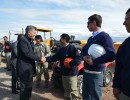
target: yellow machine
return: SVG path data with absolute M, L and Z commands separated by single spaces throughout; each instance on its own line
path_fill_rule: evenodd
M 114 46 L 116 53 L 119 47 L 122 43 L 123 42 L 114 42 Z
M 85 45 L 87 42 L 87 40 L 80 40 L 82 46 L 86 46 Z
M 51 32 L 54 31 L 50 28 L 49 28 L 35 27 L 37 28 L 37 34 L 39 32 L 43 32 L 44 33 L 44 37 L 43 41 L 47 43 L 50 48 L 52 45 L 52 39 Z M 46 38 L 46 33 L 50 33 L 50 34 L 49 38 Z

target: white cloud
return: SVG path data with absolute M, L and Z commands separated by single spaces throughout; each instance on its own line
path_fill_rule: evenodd
M 86 27 L 87 18 L 91 15 L 95 13 L 102 15 L 103 19 L 103 22 L 102 29 L 107 32 L 112 36 L 124 36 L 126 32 L 127 33 L 123 25 L 122 25 L 124 18 L 126 10 L 129 8 L 130 0 L 100 0 L 100 2 L 97 2 L 97 0 L 77 0 L 73 1 L 69 0 L 30 0 L 28 1 L 33 1 L 36 3 L 45 4 L 49 6 L 49 4 L 54 4 L 60 6 L 66 7 L 65 9 L 61 7 L 61 9 L 53 9 L 45 7 L 41 8 L 35 8 L 35 5 L 34 7 L 18 9 L 9 7 L 10 8 L 0 8 L 0 12 L 9 13 L 19 16 L 15 23 L 11 19 L 7 26 L 7 23 L 5 26 L 1 26 L 1 30 L 0 32 L 7 33 L 10 30 L 16 30 L 21 31 L 21 28 L 25 28 L 26 26 L 31 24 L 33 25 L 50 28 L 53 28 L 54 31 L 53 32 L 57 34 L 60 34 L 64 32 L 72 34 L 76 34 L 78 38 L 86 36 L 90 36 L 91 34 Z
M 103 27 L 105 26 L 104 30 L 109 32 L 108 33 L 113 36 L 117 35 L 118 37 L 118 32 L 116 35 L 115 32 L 111 30 L 114 30 L 116 28 L 120 28 L 122 26 L 123 18 L 123 14 L 120 13 L 114 14 L 116 12 L 105 12 L 99 11 L 93 12 L 95 11 L 78 10 L 59 10 L 44 10 L 28 9 L 24 9 L 20 10 L 14 9 L 12 13 L 14 13 L 20 15 L 22 20 L 20 22 L 21 25 L 19 27 L 23 26 L 26 27 L 26 25 L 30 24 L 38 26 L 49 27 L 53 28 L 55 33 L 61 33 L 66 32 L 66 33 L 86 35 L 91 35 L 91 33 L 87 30 L 86 26 L 87 18 L 91 15 L 95 13 L 101 14 L 103 17 Z M 12 27 L 11 28 L 17 30 L 17 23 L 13 23 Z M 40 18 L 43 18 L 43 20 L 36 20 Z M 123 29 L 119 29 L 120 32 Z M 47 12 L 45 13 L 40 13 L 42 12 Z M 120 34 L 121 35 L 125 33 Z M 5 11 L 7 11 L 6 9 Z M 48 20 L 45 20 L 46 19 Z M 85 34 L 86 33 L 88 34 Z
M 59 5 L 63 5 L 67 7 L 75 6 L 79 6 L 80 4 L 80 3 L 76 1 L 77 2 L 75 2 L 71 0 L 30 0 L 33 1 L 42 3 L 46 3 L 51 4 L 49 3 Z
M 15 13 L 17 10 L 18 9 L 8 8 L 0 8 L 0 12 L 9 13 Z
M 121 8 L 122 5 L 126 5 L 130 4 L 130 0 L 100 0 L 99 2 L 96 0 L 29 0 L 32 1 L 39 3 L 40 2 L 41 3 L 45 3 L 46 5 L 46 3 L 50 4 L 61 5 L 68 7 L 85 7 L 86 6 L 87 7 L 88 5 L 88 9 L 90 7 L 91 8 L 95 8 L 93 7 L 97 8 L 97 6 L 101 6 L 105 8 L 106 7 L 111 7 L 120 6 Z

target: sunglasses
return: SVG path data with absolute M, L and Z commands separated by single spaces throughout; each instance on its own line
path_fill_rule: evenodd
M 90 25 L 88 24 L 92 23 L 92 21 L 88 21 L 87 24 Z

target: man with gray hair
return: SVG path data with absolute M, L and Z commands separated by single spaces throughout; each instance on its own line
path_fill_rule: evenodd
M 41 57 L 41 58 L 34 54 L 34 45 L 32 40 L 33 40 L 36 34 L 36 27 L 31 25 L 30 25 L 26 27 L 25 32 L 26 30 L 25 36 L 24 36 L 21 38 L 20 39 L 18 42 L 17 51 L 18 49 L 17 53 L 18 51 L 17 62 L 16 69 L 18 73 L 18 75 L 20 79 L 20 88 L 21 86 L 20 95 L 20 100 L 29 100 L 31 99 L 32 87 L 33 81 L 33 77 L 35 70 L 34 71 L 35 65 L 35 61 L 43 61 L 43 57 Z

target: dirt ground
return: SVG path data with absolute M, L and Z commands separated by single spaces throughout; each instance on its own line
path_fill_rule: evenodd
M 33 91 L 32 96 L 32 100 L 63 100 L 63 93 L 64 93 L 63 89 L 58 89 L 51 86 L 49 87 L 51 88 L 46 89 L 42 88 L 44 87 L 44 79 L 42 75 L 42 79 L 40 87 L 38 88 L 35 87 L 35 77 L 34 80 Z M 19 94 L 12 94 L 11 91 L 11 71 L 7 71 L 3 68 L 5 68 L 5 63 L 2 63 L 0 67 L 0 100 L 19 100 Z M 115 99 L 112 93 L 112 87 L 110 86 L 108 87 L 103 87 L 103 99 L 101 100 L 115 100 Z M 52 71 L 50 69 L 49 73 L 51 78 Z

